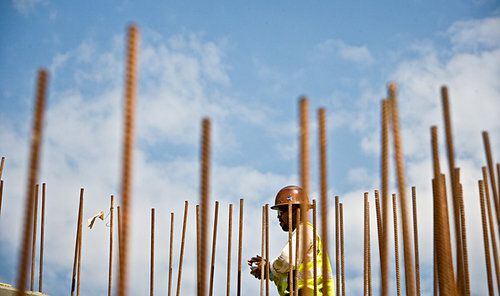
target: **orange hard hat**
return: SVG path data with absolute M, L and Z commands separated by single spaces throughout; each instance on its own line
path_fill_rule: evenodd
M 276 210 L 282 207 L 288 206 L 289 204 L 296 205 L 300 205 L 304 202 L 309 210 L 310 205 L 309 204 L 309 200 L 306 194 L 302 188 L 294 185 L 290 185 L 283 188 L 277 193 L 275 200 L 275 204 L 270 209 Z

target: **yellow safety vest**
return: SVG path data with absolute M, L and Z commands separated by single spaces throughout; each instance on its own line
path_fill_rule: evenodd
M 328 275 L 326 275 L 326 279 L 321 273 L 323 264 L 322 257 L 322 243 L 320 237 L 317 235 L 317 272 L 318 276 L 317 281 L 317 286 L 318 296 L 335 296 L 334 283 L 332 276 L 331 266 L 328 254 L 327 253 L 325 265 L 327 264 Z M 308 272 L 307 283 L 304 283 L 304 281 L 300 275 L 304 273 L 305 267 L 304 263 L 299 264 L 297 270 L 299 274 L 297 277 L 298 281 L 298 288 L 299 290 L 307 288 L 311 291 L 310 294 L 311 296 L 314 289 L 314 277 L 313 279 L 314 262 L 312 261 L 307 262 Z M 272 279 L 277 287 L 279 295 L 282 296 L 290 295 L 290 291 L 288 291 L 288 278 L 287 274 L 278 275 L 276 274 Z M 308 228 L 313 226 L 309 223 L 307 223 Z

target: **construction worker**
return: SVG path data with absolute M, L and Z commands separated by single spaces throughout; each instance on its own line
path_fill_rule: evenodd
M 279 191 L 276 196 L 274 205 L 270 208 L 278 211 L 278 219 L 281 227 L 284 232 L 288 232 L 290 227 L 293 231 L 292 236 L 292 253 L 290 257 L 288 241 L 283 248 L 280 254 L 275 260 L 270 263 L 270 275 L 263 273 L 265 279 L 268 275 L 270 280 L 274 282 L 280 296 L 286 295 L 290 295 L 289 274 L 290 267 L 296 273 L 297 283 L 293 284 L 298 286 L 299 295 L 305 295 L 305 289 L 309 290 L 309 295 L 313 296 L 314 285 L 313 258 L 313 227 L 308 221 L 302 222 L 299 233 L 299 250 L 296 251 L 297 212 L 303 202 L 308 210 L 310 208 L 309 199 L 301 187 L 297 186 L 286 186 Z M 326 262 L 322 262 L 322 245 L 320 237 L 317 235 L 317 254 L 316 258 L 317 266 L 317 278 L 316 280 L 318 295 L 334 295 L 334 286 L 330 263 L 328 255 L 326 257 Z M 261 277 L 261 269 L 265 269 L 265 259 L 257 255 L 248 260 L 252 275 L 260 280 Z M 307 229 L 307 260 L 303 259 L 302 243 L 303 229 Z M 292 225 L 289 225 L 288 204 L 292 204 Z M 322 275 L 322 264 L 327 264 L 328 275 Z M 307 261 L 307 283 L 304 282 L 306 266 L 304 265 Z M 295 267 L 295 252 L 298 252 L 297 265 Z

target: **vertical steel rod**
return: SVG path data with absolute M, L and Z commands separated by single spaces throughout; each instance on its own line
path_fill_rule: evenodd
M 460 179 L 460 169 L 455 167 L 455 175 L 458 182 L 459 190 L 459 197 L 460 211 L 462 238 L 462 246 L 463 250 L 462 250 L 464 262 L 464 266 L 465 288 L 465 295 L 468 296 L 471 294 L 470 289 L 470 279 L 468 259 L 467 237 L 466 230 L 465 214 L 464 209 L 463 194 L 463 190 L 462 186 L 459 181 Z
M 321 227 L 322 249 L 322 281 L 324 286 L 323 291 L 333 291 L 333 287 L 327 287 L 330 279 L 331 273 L 328 266 L 329 258 L 328 254 L 329 250 L 328 227 L 328 197 L 327 199 L 328 191 L 328 185 L 327 151 L 326 110 L 323 108 L 318 109 L 319 137 L 320 171 L 320 183 Z M 315 284 L 314 296 L 317 296 L 317 285 Z M 317 278 L 315 275 L 315 281 Z
M 369 295 L 368 286 L 368 257 L 367 253 L 368 237 L 368 229 L 367 231 L 368 221 L 367 217 L 368 213 L 367 206 L 368 198 L 368 194 L 366 191 L 364 194 L 364 241 L 363 239 L 364 245 L 364 254 L 363 258 L 364 263 L 363 268 L 363 295 L 365 296 Z
M 121 236 L 122 238 L 121 231 L 122 227 L 121 226 L 121 219 L 120 206 L 117 206 L 117 223 L 118 241 L 118 245 L 119 261 L 121 257 L 120 253 L 121 247 L 120 249 L 121 241 Z
M 298 267 L 300 263 L 299 260 L 299 254 L 301 254 L 301 243 L 300 238 L 302 237 L 301 230 L 301 212 L 299 207 L 296 211 L 296 215 L 295 219 L 296 223 L 295 228 L 295 250 L 294 255 L 295 259 L 293 265 L 295 267 L 294 274 L 294 293 L 295 295 L 299 295 L 298 279 L 298 274 L 299 272 Z
M 167 286 L 168 292 L 168 296 L 171 296 L 172 288 L 172 279 L 173 263 L 172 265 L 173 254 L 174 224 L 174 214 L 172 211 L 170 214 L 170 226 L 169 247 L 169 253 L 168 274 L 168 288 Z M 197 235 L 198 233 L 198 228 L 197 230 Z
M 134 149 L 136 94 L 137 77 L 137 69 L 139 33 L 137 26 L 133 24 L 128 27 L 126 62 L 125 85 L 124 120 L 122 162 L 121 189 L 123 213 L 122 214 L 121 236 L 120 249 L 118 292 L 118 296 L 124 296 L 128 294 L 128 271 L 129 229 L 131 224 L 132 194 L 133 153 Z
M 200 246 L 201 238 L 201 227 L 200 206 L 196 204 L 196 235 L 197 243 L 196 248 L 197 246 L 197 253 L 196 251 L 197 257 L 197 274 L 201 273 L 200 272 L 200 264 L 201 260 L 199 255 L 201 251 L 201 244 Z M 200 283 L 201 282 L 197 281 L 197 291 L 200 291 Z
M 378 240 L 379 250 L 379 254 L 380 260 L 382 257 L 382 220 L 381 222 L 382 217 L 380 202 L 379 192 L 378 190 L 374 190 L 375 200 L 376 212 L 377 228 Z
M 300 177 L 300 183 L 306 195 L 309 196 L 310 188 L 310 170 L 309 163 L 310 165 L 309 152 L 309 100 L 304 96 L 299 99 L 299 119 L 300 123 L 299 130 L 299 142 L 300 148 L 299 153 L 300 169 L 299 173 Z M 301 273 L 303 282 L 308 283 L 308 258 L 307 254 L 308 250 L 308 231 L 304 229 L 301 241 L 302 257 L 304 269 Z M 303 204 L 300 205 L 301 209 L 301 220 L 304 225 L 307 225 L 308 215 L 307 216 L 309 205 Z M 309 289 L 304 289 L 302 293 L 305 296 L 309 296 Z M 298 283 L 296 279 L 293 280 L 298 290 Z M 299 228 L 301 224 L 297 224 L 297 233 L 299 232 Z M 298 275 L 298 269 L 295 273 L 296 278 Z M 298 258 L 297 252 L 295 257 Z M 299 248 L 297 245 L 297 251 Z
M 314 296 L 318 295 L 318 291 L 317 286 L 318 286 L 317 279 L 317 226 L 317 206 L 316 201 L 317 200 L 313 199 L 313 206 L 312 204 L 313 216 L 313 274 L 314 292 Z M 304 233 L 307 233 L 307 228 L 304 228 Z M 325 260 L 324 264 L 326 265 L 329 262 Z M 326 280 L 326 276 L 324 279 Z M 305 272 L 307 271 L 306 269 Z
M 270 273 L 270 265 L 269 244 L 269 204 L 265 204 L 265 232 L 266 236 L 265 241 L 266 241 L 265 250 L 265 263 L 266 272 L 265 270 L 266 286 L 266 296 L 270 296 L 270 287 L 269 283 L 270 277 L 269 279 Z
M 384 99 L 381 106 L 381 188 L 382 210 L 382 245 L 380 262 L 381 274 L 381 296 L 389 296 L 389 258 L 388 260 L 389 252 L 389 216 L 390 208 L 389 185 L 389 125 L 391 113 L 390 106 L 390 100 Z
M 293 258 L 292 254 L 293 250 L 292 241 L 292 233 L 293 229 L 292 222 L 292 214 L 293 216 L 292 210 L 292 206 L 289 202 L 288 207 L 288 234 L 289 260 L 289 264 L 288 285 L 288 290 L 291 296 L 295 295 L 294 294 L 294 285 L 293 281 L 294 277 Z
M 46 183 L 42 183 L 42 194 L 41 215 L 41 223 L 40 244 L 39 265 L 39 287 L 38 291 L 41 292 L 43 291 L 43 269 L 44 249 L 45 227 L 45 210 L 46 188 Z
M 399 243 L 398 228 L 397 209 L 396 194 L 392 194 L 393 214 L 394 230 L 395 260 L 396 281 L 397 287 L 397 295 L 400 296 L 401 294 L 401 283 L 400 276 L 399 249 Z
M 111 296 L 112 286 L 112 280 L 113 252 L 113 239 L 114 209 L 114 197 L 115 196 L 111 195 L 110 206 L 110 226 L 109 257 L 108 278 L 108 296 Z
M 227 266 L 226 287 L 226 296 L 230 296 L 230 292 L 231 282 L 230 284 L 231 278 L 231 261 L 232 241 L 232 228 L 233 208 L 233 204 L 229 204 L 228 215 L 228 235 L 227 256 Z
M 43 69 L 38 71 L 35 107 L 32 129 L 28 172 L 25 195 L 24 208 L 22 227 L 22 237 L 19 254 L 16 287 L 20 296 L 25 292 L 30 253 L 31 235 L 32 235 L 33 203 L 34 198 L 33 193 L 33 189 L 38 178 L 38 174 L 40 159 L 40 153 L 43 136 L 43 130 L 44 112 L 47 92 L 48 76 L 47 70 Z
M 415 282 L 414 265 L 412 247 L 412 240 L 410 231 L 411 224 L 409 216 L 406 195 L 405 171 L 404 164 L 404 157 L 402 140 L 400 132 L 400 128 L 398 110 L 398 104 L 396 94 L 396 84 L 392 82 L 389 86 L 389 99 L 391 100 L 392 126 L 394 150 L 394 155 L 396 166 L 396 174 L 397 178 L 399 203 L 401 209 L 402 225 L 403 242 L 404 260 L 405 274 L 406 294 L 410 296 L 415 295 Z
M 340 255 L 340 227 L 339 206 L 339 196 L 335 196 L 335 254 L 336 262 L 335 266 L 336 272 L 336 289 L 337 293 L 340 293 L 341 289 L 341 276 Z
M 3 193 L 4 181 L 2 180 L 0 180 L 0 214 L 1 216 L 2 205 L 3 197 Z
M 495 229 L 494 225 L 495 225 L 494 217 L 492 211 L 491 201 L 489 192 L 488 179 L 486 167 L 482 166 L 483 181 L 484 191 L 486 199 L 485 198 L 487 212 L 488 216 L 491 243 L 493 254 L 493 259 L 495 270 L 497 285 L 497 290 L 500 291 L 500 266 L 496 241 Z
M 265 208 L 266 207 L 262 206 L 261 211 L 262 212 L 261 217 L 261 258 L 265 258 Z M 264 280 L 265 270 L 264 266 L 261 265 L 259 266 L 260 270 L 260 294 L 258 295 L 263 296 L 264 294 L 265 282 Z
M 31 268 L 30 287 L 30 291 L 34 291 L 35 287 L 35 267 L 36 261 L 35 263 L 36 255 L 36 240 L 37 232 L 38 210 L 39 188 L 39 184 L 36 184 L 34 190 L 34 203 L 33 222 L 32 235 L 31 262 Z
M 200 239 L 200 247 L 201 251 L 198 255 L 200 256 L 200 268 L 198 276 L 199 287 L 198 296 L 206 296 L 206 259 L 208 251 L 207 242 L 208 244 L 208 218 L 209 202 L 210 156 L 210 147 L 211 123 L 208 118 L 204 118 L 202 122 L 201 159 L 200 198 L 201 218 L 200 224 L 201 228 Z
M 481 216 L 482 222 L 483 238 L 484 250 L 486 270 L 489 295 L 492 296 L 494 295 L 493 281 L 492 276 L 491 264 L 488 233 L 488 228 L 486 214 L 484 195 L 484 185 L 482 180 L 479 180 L 478 183 L 480 198 Z
M 213 284 L 215 268 L 216 247 L 217 238 L 218 218 L 219 203 L 217 200 L 215 203 L 214 221 L 213 228 L 212 249 L 211 260 L 210 271 L 209 292 L 209 296 L 213 296 Z
M 244 200 L 240 198 L 239 210 L 239 214 L 238 245 L 238 261 L 237 266 L 238 264 L 237 283 L 237 296 L 241 296 L 241 279 L 242 263 L 241 265 L 242 259 L 242 253 L 243 231 L 243 220 Z
M 76 289 L 76 295 L 78 296 L 80 295 L 80 291 L 81 281 L 80 282 L 81 276 L 81 255 L 82 251 L 83 231 L 83 219 L 84 213 L 83 209 L 83 205 L 82 203 L 82 208 L 81 219 L 79 220 L 78 231 L 79 232 L 77 244 L 78 248 L 77 249 L 77 268 Z
M 339 204 L 340 220 L 340 238 L 341 264 L 342 290 L 342 296 L 345 296 L 345 261 L 344 256 L 345 258 L 344 251 L 344 223 L 343 208 L 343 204 L 341 203 Z
M 495 181 L 495 172 L 493 162 L 493 158 L 490 144 L 489 135 L 487 131 L 483 131 L 482 134 L 487 163 L 488 168 L 492 194 L 492 199 L 493 197 L 496 212 L 497 222 L 497 228 L 500 233 L 500 206 L 499 195 L 497 189 L 497 185 Z M 484 181 L 487 182 L 487 180 Z
M 2 179 L 4 166 L 5 164 L 5 157 L 3 157 L 1 158 L 0 167 L 0 179 Z
M 184 208 L 183 224 L 182 226 L 181 243 L 180 250 L 179 263 L 177 279 L 176 296 L 180 296 L 182 277 L 182 270 L 184 254 L 185 242 L 185 238 L 187 225 L 188 207 L 188 201 L 185 201 Z
M 417 296 L 420 296 L 421 293 L 420 288 L 420 263 L 419 256 L 418 235 L 418 222 L 417 213 L 416 192 L 416 187 L 412 185 L 411 191 L 412 189 L 412 194 L 413 216 L 413 221 L 414 241 L 415 263 L 416 285 L 416 292 Z
M 154 296 L 154 263 L 155 255 L 154 251 L 155 235 L 155 209 L 151 207 L 151 229 L 150 236 L 151 234 L 150 241 L 150 296 Z

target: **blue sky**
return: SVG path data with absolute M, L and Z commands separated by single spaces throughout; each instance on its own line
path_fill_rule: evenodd
M 311 101 L 312 198 L 317 197 L 316 108 L 322 106 L 328 108 L 330 193 L 344 198 L 352 240 L 348 241 L 348 292 L 355 294 L 361 290 L 362 226 L 360 212 L 362 192 L 378 188 L 378 133 L 379 101 L 385 94 L 385 84 L 392 79 L 399 84 L 408 178 L 408 183 L 417 186 L 423 197 L 418 203 L 424 208 L 430 199 L 429 125 L 441 126 L 439 88 L 443 83 L 450 86 L 459 165 L 464 169 L 464 185 L 471 192 L 466 202 L 468 221 L 478 221 L 477 192 L 474 183 L 480 176 L 480 167 L 484 161 L 480 133 L 484 128 L 490 132 L 494 153 L 500 153 L 500 125 L 495 114 L 500 110 L 498 81 L 500 77 L 500 9 L 497 1 L 402 1 L 326 3 L 255 2 L 251 3 L 134 2 L 90 1 L 77 4 L 44 0 L 2 1 L 0 10 L 0 153 L 8 159 L 4 175 L 6 189 L 0 227 L 0 281 L 13 282 L 19 230 L 17 218 L 22 209 L 21 190 L 25 178 L 28 132 L 36 70 L 41 66 L 47 67 L 51 73 L 44 153 L 40 180 L 47 182 L 49 190 L 48 212 L 65 213 L 48 219 L 49 250 L 46 261 L 46 288 L 52 296 L 68 292 L 72 242 L 78 188 L 84 186 L 88 193 L 88 216 L 107 207 L 107 196 L 117 193 L 118 181 L 125 27 L 132 21 L 140 26 L 141 38 L 135 196 L 138 201 L 134 210 L 136 242 L 133 262 L 138 280 L 132 287 L 139 296 L 147 292 L 147 261 L 141 255 L 149 246 L 138 243 L 147 230 L 149 207 L 155 206 L 166 233 L 168 212 L 174 210 L 180 218 L 183 200 L 197 201 L 199 122 L 204 115 L 214 119 L 214 140 L 213 199 L 221 200 L 224 217 L 227 205 L 243 197 L 248 201 L 248 213 L 258 213 L 262 204 L 271 202 L 277 189 L 297 181 L 297 97 L 307 95 Z M 88 233 L 88 255 L 84 259 L 85 295 L 104 293 L 106 252 L 92 247 L 105 241 L 105 226 Z M 430 217 L 424 210 L 420 215 L 424 265 L 430 263 Z M 183 288 L 187 295 L 193 287 L 192 262 L 188 260 Z M 484 274 L 483 257 L 477 257 L 473 266 L 479 280 Z M 259 241 L 250 241 L 245 252 L 248 257 L 258 252 Z M 277 254 L 286 237 L 277 235 L 270 249 Z M 244 281 L 249 293 L 257 291 L 258 283 L 247 276 Z M 220 240 L 218 257 L 225 256 L 225 240 Z M 471 250 L 482 250 L 478 239 L 471 241 Z M 159 246 L 166 247 L 167 237 L 159 233 Z M 487 288 L 482 281 L 474 288 L 480 294 Z M 429 273 L 424 278 L 424 288 L 430 289 Z M 160 267 L 166 258 L 160 254 L 157 262 Z M 158 289 L 165 288 L 165 282 L 158 280 Z M 166 272 L 158 266 L 158 279 Z M 222 278 L 215 286 L 223 288 Z M 67 233 L 62 240 L 57 233 Z

